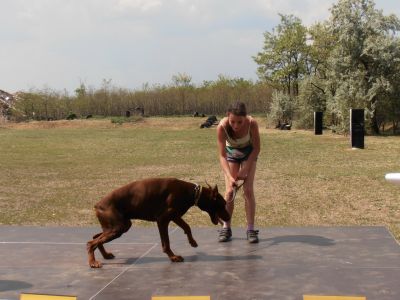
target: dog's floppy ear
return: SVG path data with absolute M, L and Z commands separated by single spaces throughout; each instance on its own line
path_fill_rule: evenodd
M 206 181 L 208 180 L 205 180 L 205 182 L 210 189 L 212 190 L 212 189 L 211 185 Z
M 216 199 L 218 194 L 218 188 L 216 184 L 212 191 L 213 193 L 212 192 L 213 198 L 214 199 Z

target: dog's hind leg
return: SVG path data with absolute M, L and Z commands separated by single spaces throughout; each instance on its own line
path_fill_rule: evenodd
M 88 261 L 90 267 L 95 268 L 99 268 L 101 267 L 101 263 L 95 260 L 94 250 L 98 247 L 97 238 L 101 236 L 104 233 L 100 233 L 100 234 L 95 235 L 93 240 L 87 242 Z
M 99 244 L 98 247 L 98 248 L 104 259 L 114 259 L 115 257 L 112 252 L 107 252 L 104 247 L 103 244 Z
M 104 244 L 98 244 L 97 247 L 101 253 L 103 257 L 103 258 L 108 259 L 112 259 L 116 257 L 111 253 L 108 253 L 105 249 L 103 245 Z M 93 236 L 93 240 L 97 239 L 102 233 L 99 233 Z
M 197 247 L 198 245 L 196 241 L 194 240 L 190 227 L 182 218 L 178 217 L 177 217 L 172 221 L 176 224 L 181 228 L 182 228 L 184 232 L 187 236 L 189 242 L 192 247 Z
M 128 220 L 116 229 L 106 230 L 99 234 L 95 235 L 95 238 L 87 243 L 88 258 L 90 267 L 95 268 L 99 268 L 102 266 L 101 263 L 95 260 L 94 252 L 97 247 L 102 254 L 104 258 L 109 259 L 114 258 L 113 254 L 106 251 L 103 245 L 104 244 L 113 240 L 119 237 L 124 233 L 129 230 L 131 226 L 131 222 L 132 221 Z
M 93 239 L 95 239 L 99 237 L 102 233 L 103 232 L 99 233 L 93 236 Z
M 101 264 L 95 260 L 94 250 L 98 247 L 97 239 L 104 233 L 102 232 L 95 235 L 94 235 L 92 240 L 87 242 L 88 261 L 90 266 L 93 268 L 100 268 L 101 266 Z
M 101 248 L 105 251 L 103 244 L 108 242 L 122 235 L 123 234 L 116 231 L 106 231 L 102 233 L 94 240 L 88 242 L 87 245 L 88 259 L 90 267 L 95 268 L 100 268 L 102 267 L 101 263 L 95 260 L 95 257 L 94 252 L 96 248 Z
M 107 252 L 105 249 L 103 244 L 98 244 L 98 248 L 102 255 L 104 259 L 114 259 L 115 257 L 111 252 Z M 124 224 L 123 228 L 122 229 L 123 233 L 127 232 L 130 228 L 132 224 L 130 220 L 127 220 Z
M 101 253 L 103 257 L 103 258 L 108 259 L 112 259 L 116 257 L 111 253 L 109 253 L 107 252 L 102 244 L 98 244 L 97 248 L 98 248 Z M 102 233 L 99 233 L 93 236 L 93 240 L 97 239 Z

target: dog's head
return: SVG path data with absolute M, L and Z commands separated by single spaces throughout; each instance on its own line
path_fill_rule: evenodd
M 199 201 L 198 205 L 200 209 L 208 213 L 213 224 L 217 225 L 220 219 L 224 221 L 230 221 L 230 215 L 226 208 L 226 202 L 222 195 L 218 191 L 218 187 L 211 188 L 211 186 L 209 186 L 207 194 L 201 197 L 201 201 Z

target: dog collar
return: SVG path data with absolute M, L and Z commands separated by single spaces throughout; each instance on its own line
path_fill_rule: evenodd
M 195 184 L 195 188 L 194 205 L 197 206 L 198 206 L 198 202 L 200 198 L 202 190 L 202 186 L 201 186 L 197 184 Z

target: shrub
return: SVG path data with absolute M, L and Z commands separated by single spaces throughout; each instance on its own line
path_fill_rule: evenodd
M 73 120 L 77 118 L 77 115 L 74 113 L 70 112 L 68 116 L 65 118 L 68 120 Z

